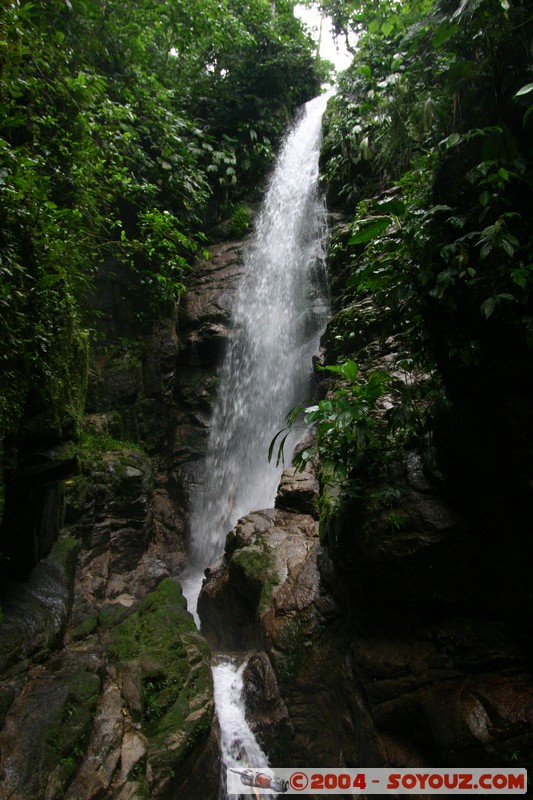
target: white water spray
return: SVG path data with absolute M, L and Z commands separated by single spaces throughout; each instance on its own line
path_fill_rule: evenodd
M 273 506 L 281 469 L 267 462 L 268 446 L 274 434 L 283 427 L 286 414 L 299 401 L 307 396 L 312 357 L 328 313 L 324 277 L 327 224 L 325 207 L 318 191 L 318 164 L 322 115 L 328 98 L 323 95 L 306 104 L 303 115 L 286 138 L 257 221 L 254 236 L 245 256 L 244 273 L 233 312 L 233 330 L 219 374 L 219 387 L 211 425 L 206 462 L 206 483 L 194 497 L 190 523 L 190 567 L 181 580 L 192 611 L 195 607 L 204 569 L 221 554 L 227 534 L 244 513 Z M 291 454 L 289 442 L 286 451 L 289 458 Z
M 312 358 L 328 315 L 325 287 L 325 248 L 327 237 L 326 209 L 318 190 L 321 121 L 328 97 L 324 95 L 306 104 L 303 114 L 288 135 L 279 156 L 244 262 L 244 274 L 233 312 L 233 330 L 219 374 L 218 393 L 212 419 L 205 466 L 206 482 L 194 498 L 190 522 L 190 565 L 180 579 L 190 609 L 194 614 L 205 568 L 222 553 L 226 536 L 240 517 L 252 511 L 273 506 L 282 468 L 267 462 L 269 442 L 284 425 L 285 416 L 296 403 L 307 397 Z M 242 684 L 243 667 L 226 657 L 213 666 L 216 705 L 221 731 L 223 766 L 266 767 L 267 760 L 246 723 Z M 286 454 L 289 459 L 294 442 L 286 444 Z
M 267 757 L 258 744 L 246 720 L 243 698 L 243 673 L 246 666 L 246 661 L 238 667 L 228 656 L 219 660 L 213 670 L 215 702 L 221 731 L 221 750 L 222 760 L 226 767 L 255 767 L 261 770 L 267 763 Z

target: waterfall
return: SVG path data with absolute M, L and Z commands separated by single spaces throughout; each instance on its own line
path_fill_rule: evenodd
M 283 427 L 286 414 L 297 403 L 308 396 L 312 357 L 328 315 L 325 286 L 325 248 L 327 236 L 327 215 L 318 187 L 321 122 L 328 95 L 323 95 L 307 103 L 296 123 L 288 134 L 279 155 L 244 261 L 244 273 L 232 315 L 233 330 L 219 373 L 218 392 L 211 424 L 205 467 L 206 480 L 194 499 L 190 522 L 190 565 L 180 579 L 190 610 L 194 612 L 205 568 L 222 554 L 227 534 L 245 513 L 273 506 L 281 469 L 267 461 L 269 443 L 277 431 Z M 222 754 L 224 765 L 266 766 L 266 759 L 246 724 L 242 694 L 242 668 L 226 658 L 213 666 L 217 711 L 221 728 Z M 294 442 L 285 446 L 289 459 Z
M 289 133 L 282 148 L 244 260 L 244 273 L 233 312 L 233 331 L 219 373 L 219 387 L 211 425 L 206 462 L 206 482 L 194 499 L 190 522 L 190 568 L 181 580 L 191 608 L 195 607 L 204 569 L 221 554 L 226 536 L 241 516 L 251 511 L 273 506 L 281 470 L 267 460 L 269 443 L 276 432 L 284 426 L 285 415 L 299 401 L 306 398 L 312 357 L 317 347 L 319 333 L 327 318 L 324 270 L 327 221 L 324 203 L 318 192 L 318 164 L 322 116 L 328 96 L 322 95 L 307 103 L 300 118 Z M 286 451 L 290 458 L 289 442 Z

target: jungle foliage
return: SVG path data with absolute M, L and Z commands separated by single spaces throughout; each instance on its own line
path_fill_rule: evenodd
M 96 272 L 118 262 L 130 268 L 132 292 L 136 290 L 153 318 L 185 291 L 189 269 L 210 225 L 257 186 L 269 165 L 274 147 L 296 106 L 318 93 L 322 75 L 314 44 L 292 14 L 292 0 L 278 0 L 274 15 L 269 0 L 196 0 L 142 0 L 133 3 L 122 0 L 3 0 L 0 6 L 0 302 L 2 326 L 0 345 L 0 443 L 8 433 L 15 434 L 21 418 L 49 409 L 52 429 L 72 427 L 83 403 L 83 377 L 88 344 L 81 313 Z
M 435 3 L 382 0 L 341 2 L 322 0 L 321 7 L 332 15 L 338 34 L 357 44 L 352 65 L 341 77 L 337 94 L 327 107 L 322 164 L 330 205 L 339 207 L 353 219 L 350 232 L 332 245 L 338 307 L 344 308 L 336 321 L 339 382 L 318 405 L 305 409 L 305 421 L 316 425 L 317 444 L 303 454 L 304 460 L 317 451 L 333 468 L 333 474 L 364 480 L 363 463 L 385 462 L 394 448 L 399 458 L 403 448 L 428 437 L 435 426 L 434 412 L 447 404 L 476 398 L 479 403 L 508 394 L 524 397 L 531 393 L 533 330 L 533 13 L 527 0 L 439 0 Z M 382 338 L 394 336 L 400 359 L 384 377 L 356 369 L 356 363 L 365 360 L 368 340 L 360 336 L 365 320 L 360 311 L 365 299 L 379 312 Z M 377 408 L 372 386 L 387 396 L 386 413 Z M 409 352 L 410 365 L 403 392 L 397 380 Z M 418 386 L 414 403 L 405 397 Z M 425 380 L 412 379 L 417 370 Z

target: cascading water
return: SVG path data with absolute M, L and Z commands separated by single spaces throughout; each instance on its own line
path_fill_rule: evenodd
M 325 206 L 318 192 L 318 168 L 321 122 L 328 95 L 323 95 L 306 104 L 302 115 L 288 135 L 281 151 L 244 262 L 244 275 L 234 307 L 232 336 L 219 373 L 218 392 L 211 425 L 205 469 L 207 480 L 194 499 L 190 522 L 190 564 L 181 581 L 190 610 L 194 612 L 205 568 L 222 553 L 226 536 L 242 515 L 274 504 L 281 468 L 267 462 L 268 445 L 276 432 L 283 427 L 286 414 L 299 401 L 307 396 L 312 357 L 328 315 L 325 287 L 325 249 L 327 226 Z M 213 667 L 217 709 L 221 730 L 223 760 L 226 765 L 266 766 L 266 759 L 246 724 L 242 696 L 242 668 L 225 658 Z M 290 443 L 285 450 L 290 457 Z
M 264 769 L 268 762 L 267 757 L 259 745 L 247 722 L 246 717 L 245 705 L 243 699 L 243 673 L 246 666 L 246 661 L 237 666 L 230 657 L 221 657 L 213 667 L 214 694 L 221 735 L 221 757 L 224 768 L 245 767 Z M 224 775 L 222 775 L 221 789 L 224 785 Z
M 190 522 L 190 567 L 183 581 L 190 607 L 195 607 L 204 569 L 222 553 L 226 535 L 241 516 L 254 510 L 272 506 L 281 470 L 267 461 L 269 443 L 276 432 L 283 427 L 285 415 L 306 393 L 312 355 L 316 349 L 318 336 L 327 316 L 324 272 L 327 225 L 325 206 L 318 192 L 318 163 L 322 115 L 328 98 L 323 95 L 307 103 L 302 117 L 289 134 L 282 149 L 256 224 L 255 234 L 245 256 L 244 275 L 233 312 L 233 332 L 219 375 L 219 387 L 212 420 L 206 460 L 207 482 L 194 499 Z

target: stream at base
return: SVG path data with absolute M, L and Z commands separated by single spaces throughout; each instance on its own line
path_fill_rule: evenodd
M 190 520 L 189 566 L 180 579 L 189 608 L 199 626 L 196 605 L 206 568 L 222 555 L 226 536 L 240 518 L 251 511 L 273 507 L 282 467 L 267 461 L 270 440 L 284 425 L 285 416 L 295 404 L 309 397 L 312 359 L 329 315 L 326 290 L 325 257 L 328 232 L 325 205 L 318 188 L 321 123 L 328 96 L 323 95 L 307 103 L 282 146 L 244 261 L 244 273 L 232 314 L 232 334 L 218 374 L 218 390 L 212 418 L 205 465 L 206 480 L 193 499 Z M 217 713 L 220 725 L 223 775 L 228 767 L 266 767 L 268 762 L 246 721 L 242 677 L 245 666 L 219 653 L 214 659 L 213 672 Z M 295 437 L 285 443 L 286 462 L 290 463 Z M 221 797 L 227 796 L 222 785 Z

